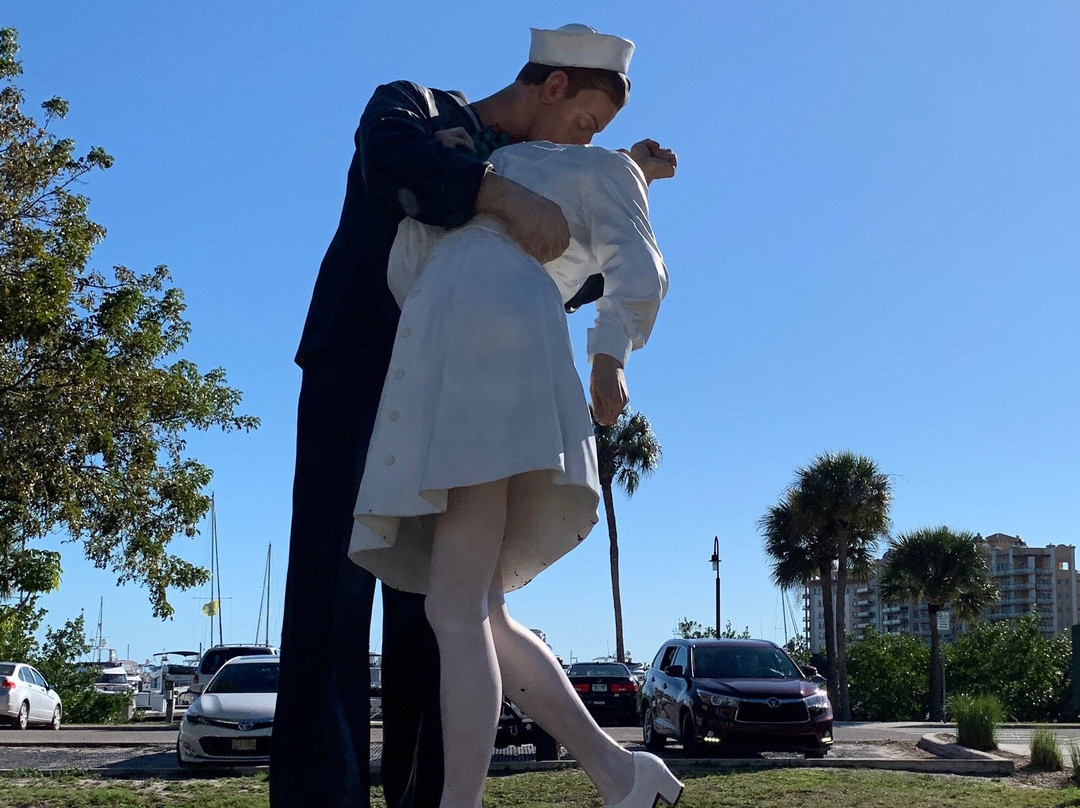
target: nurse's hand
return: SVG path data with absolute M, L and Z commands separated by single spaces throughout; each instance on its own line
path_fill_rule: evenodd
M 482 183 L 477 199 L 477 212 L 494 214 L 503 220 L 509 233 L 524 251 L 543 264 L 560 257 L 570 244 L 570 233 L 565 217 L 557 204 L 489 170 Z
M 435 132 L 435 138 L 444 146 L 451 149 L 458 148 L 463 148 L 476 154 L 475 144 L 469 133 L 462 127 L 454 127 L 452 128 Z
M 673 151 L 662 147 L 657 141 L 650 139 L 645 139 L 635 144 L 630 150 L 619 150 L 628 154 L 640 167 L 648 184 L 657 179 L 671 178 L 675 175 L 677 167 L 677 157 Z
M 592 368 L 590 376 L 590 394 L 593 419 L 602 426 L 610 426 L 616 422 L 629 401 L 624 371 L 621 363 L 610 355 L 598 353 L 592 357 Z

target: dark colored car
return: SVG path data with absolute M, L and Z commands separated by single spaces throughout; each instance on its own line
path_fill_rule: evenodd
M 827 695 L 777 644 L 763 640 L 695 640 L 671 639 L 661 647 L 647 673 L 641 699 L 643 738 L 646 747 L 654 751 L 663 747 L 668 737 L 681 741 L 687 754 L 743 748 L 754 751 L 801 751 L 808 757 L 824 757 L 833 743 L 833 710 Z
M 638 721 L 638 708 L 639 686 L 626 665 L 618 662 L 572 663 L 567 674 L 574 688 L 591 714 L 599 721 L 609 721 L 620 724 L 636 725 Z
M 201 693 L 206 686 L 221 667 L 230 660 L 242 656 L 271 655 L 278 655 L 278 650 L 272 646 L 255 644 L 248 645 L 240 644 L 214 645 L 204 652 L 200 660 L 192 683 L 189 688 L 192 693 L 196 694 Z

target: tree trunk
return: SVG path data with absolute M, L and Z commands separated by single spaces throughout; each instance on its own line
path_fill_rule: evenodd
M 819 569 L 819 575 L 822 585 L 822 601 L 825 633 L 826 653 L 828 658 L 827 681 L 828 690 L 832 699 L 836 699 L 839 691 L 838 682 L 838 669 L 836 663 L 836 639 L 834 615 L 835 615 L 832 584 L 832 567 L 831 563 Z
M 936 722 L 942 721 L 944 716 L 943 674 L 939 632 L 937 625 L 937 617 L 940 607 L 932 604 L 928 604 L 928 615 L 930 623 L 930 669 L 929 686 L 930 690 L 929 707 L 930 720 Z
M 847 567 L 847 546 L 845 538 L 841 538 L 838 555 L 837 575 L 836 612 L 836 653 L 839 711 L 839 720 L 846 721 L 851 721 L 848 681 L 846 666 L 846 613 L 848 572 Z
M 617 531 L 611 481 L 601 482 L 610 542 L 610 562 L 615 625 L 616 659 L 621 662 L 625 661 L 625 657 L 619 571 L 619 557 Z

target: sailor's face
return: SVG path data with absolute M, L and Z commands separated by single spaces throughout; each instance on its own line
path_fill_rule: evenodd
M 600 132 L 613 120 L 619 109 L 607 94 L 598 89 L 583 89 L 572 97 L 563 96 L 552 100 L 544 108 L 544 113 L 537 119 L 531 140 L 545 140 L 557 143 L 579 145 L 589 144 L 594 136 Z

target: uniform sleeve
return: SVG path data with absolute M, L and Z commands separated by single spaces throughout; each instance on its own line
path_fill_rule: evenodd
M 597 316 L 594 326 L 588 331 L 587 350 L 590 360 L 598 353 L 611 355 L 625 365 L 631 352 L 644 346 L 650 335 L 662 300 L 668 289 L 668 274 L 648 219 L 647 187 L 641 172 L 628 156 L 609 152 L 604 154 L 598 170 L 591 172 L 593 180 L 587 187 L 583 204 L 589 227 L 591 249 L 604 278 L 604 293 L 596 302 Z
M 371 195 L 409 216 L 431 225 L 453 227 L 468 221 L 475 213 L 476 199 L 483 178 L 491 165 L 465 149 L 448 149 L 435 139 L 437 111 L 429 93 L 409 82 L 394 82 L 377 88 L 363 114 L 355 138 L 366 188 Z

